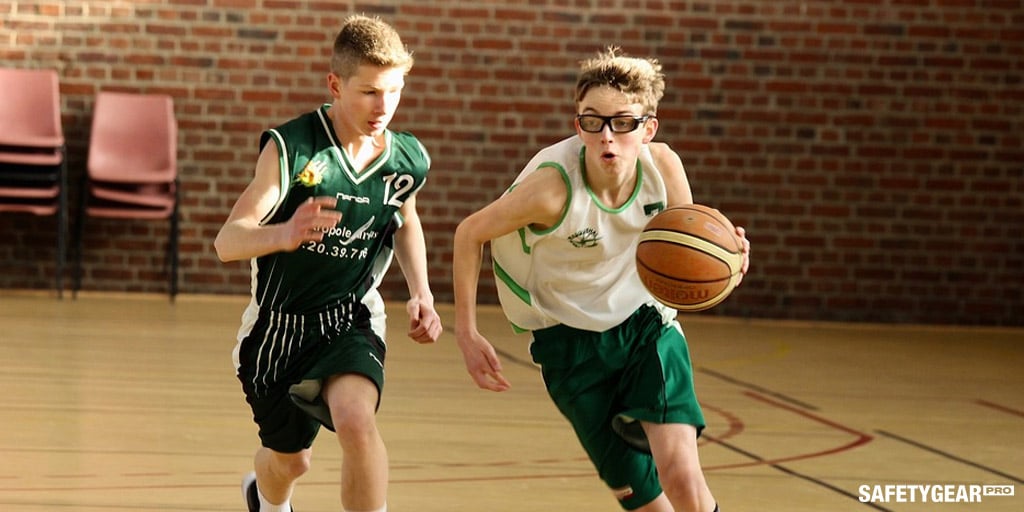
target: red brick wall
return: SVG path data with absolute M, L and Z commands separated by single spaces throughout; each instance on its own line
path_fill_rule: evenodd
M 219 264 L 211 247 L 215 234 L 253 170 L 259 131 L 311 108 L 325 98 L 324 79 L 330 43 L 342 19 L 353 12 L 376 13 L 397 26 L 418 58 L 393 127 L 415 131 L 432 153 L 435 166 L 420 202 L 427 233 L 434 289 L 439 301 L 450 301 L 451 238 L 456 222 L 500 193 L 534 151 L 569 134 L 573 77 L 578 61 L 608 44 L 661 59 L 670 81 L 660 112 L 660 139 L 680 150 L 698 202 L 714 205 L 747 229 L 754 246 L 752 271 L 741 288 L 714 313 L 787 318 L 942 323 L 1024 325 L 1024 148 L 1024 0 L 664 1 L 621 0 L 609 3 L 584 0 L 339 2 L 283 0 L 160 0 L 125 2 L 0 1 L 0 61 L 4 66 L 59 69 L 75 199 L 86 153 L 92 96 L 102 88 L 173 94 L 180 127 L 180 171 L 184 185 L 181 285 L 183 293 L 248 293 L 247 264 Z M 164 292 L 164 224 L 94 220 L 86 225 L 85 289 Z M 53 219 L 3 213 L 0 217 L 0 287 L 44 289 L 53 285 Z M 405 297 L 397 268 L 385 285 L 389 299 Z M 494 300 L 488 274 L 483 297 Z

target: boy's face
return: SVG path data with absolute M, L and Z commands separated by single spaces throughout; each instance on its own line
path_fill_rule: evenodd
M 339 136 L 378 136 L 382 134 L 394 115 L 399 104 L 406 71 L 402 68 L 391 68 L 368 65 L 361 65 L 353 76 L 347 79 L 343 79 L 332 73 L 328 77 L 329 88 L 334 99 L 334 105 L 338 107 L 336 122 L 346 133 Z
M 597 133 L 583 129 L 594 129 L 588 126 L 581 126 L 581 122 L 578 118 L 575 123 L 576 129 L 586 148 L 586 161 L 589 168 L 596 167 L 606 172 L 629 173 L 635 170 L 636 162 L 643 145 L 651 141 L 656 133 L 657 119 L 652 117 L 644 121 L 638 121 L 635 129 L 625 132 L 613 132 L 611 124 L 616 124 L 619 129 L 632 123 L 629 119 L 605 122 Z M 601 86 L 590 89 L 578 104 L 578 114 L 606 117 L 618 116 L 641 117 L 647 114 L 639 103 L 630 103 L 625 94 L 611 87 Z

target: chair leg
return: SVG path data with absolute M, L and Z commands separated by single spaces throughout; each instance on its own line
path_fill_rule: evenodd
M 68 234 L 68 206 L 67 175 L 66 152 L 62 151 L 62 160 L 59 171 L 60 177 L 59 193 L 58 198 L 57 232 L 57 249 L 56 282 L 58 296 L 59 300 L 63 298 L 64 284 L 64 275 L 67 258 Z
M 77 294 L 81 286 L 83 250 L 84 226 L 86 217 L 88 197 L 88 180 L 87 176 L 83 176 L 81 181 L 79 205 L 75 233 L 75 242 L 74 265 L 73 277 L 72 298 L 77 298 Z
M 169 288 L 170 300 L 174 301 L 178 292 L 179 251 L 179 240 L 180 236 L 179 227 L 179 220 L 180 188 L 176 178 L 174 206 L 172 211 L 168 246 L 169 258 L 171 263 Z

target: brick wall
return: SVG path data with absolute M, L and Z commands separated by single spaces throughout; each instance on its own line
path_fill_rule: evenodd
M 433 282 L 438 301 L 450 301 L 451 238 L 456 222 L 500 193 L 534 151 L 569 134 L 573 77 L 579 60 L 612 43 L 632 54 L 660 57 L 670 81 L 660 112 L 660 138 L 681 152 L 697 201 L 718 207 L 747 229 L 754 246 L 752 270 L 741 289 L 710 314 L 809 319 L 1008 325 L 1024 325 L 1024 148 L 1024 0 L 671 1 L 609 0 L 324 2 L 289 0 L 157 0 L 128 2 L 0 1 L 0 64 L 15 67 L 46 67 L 59 69 L 75 201 L 86 152 L 92 97 L 101 89 L 172 93 L 181 130 L 179 157 L 183 185 L 181 286 L 183 293 L 248 293 L 248 264 L 220 264 L 211 245 L 218 229 L 253 170 L 258 132 L 327 100 L 324 83 L 330 44 L 343 17 L 355 12 L 377 14 L 396 25 L 418 59 L 392 128 L 415 131 L 432 153 L 435 168 L 420 201 L 427 232 Z M 85 289 L 164 292 L 164 223 L 94 220 L 86 225 Z M 0 288 L 45 288 L 53 286 L 53 219 L 3 213 L 0 217 Z M 405 298 L 397 268 L 384 285 L 389 299 Z M 489 274 L 481 296 L 494 300 Z

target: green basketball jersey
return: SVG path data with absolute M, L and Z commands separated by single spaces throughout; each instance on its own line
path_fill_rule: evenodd
M 385 148 L 382 154 L 365 169 L 354 169 L 345 151 L 339 144 L 327 111 L 332 106 L 325 106 L 261 134 L 260 148 L 273 141 L 279 151 L 282 194 L 263 224 L 287 222 L 301 203 L 314 196 L 332 196 L 337 198 L 336 209 L 342 212 L 341 223 L 327 233 L 321 242 L 306 242 L 295 251 L 270 254 L 253 259 L 253 301 L 259 308 L 290 313 L 306 313 L 318 311 L 344 301 L 361 300 L 370 290 L 375 290 L 391 262 L 394 233 L 403 223 L 398 208 L 423 186 L 430 163 L 428 152 L 412 134 L 385 131 Z

